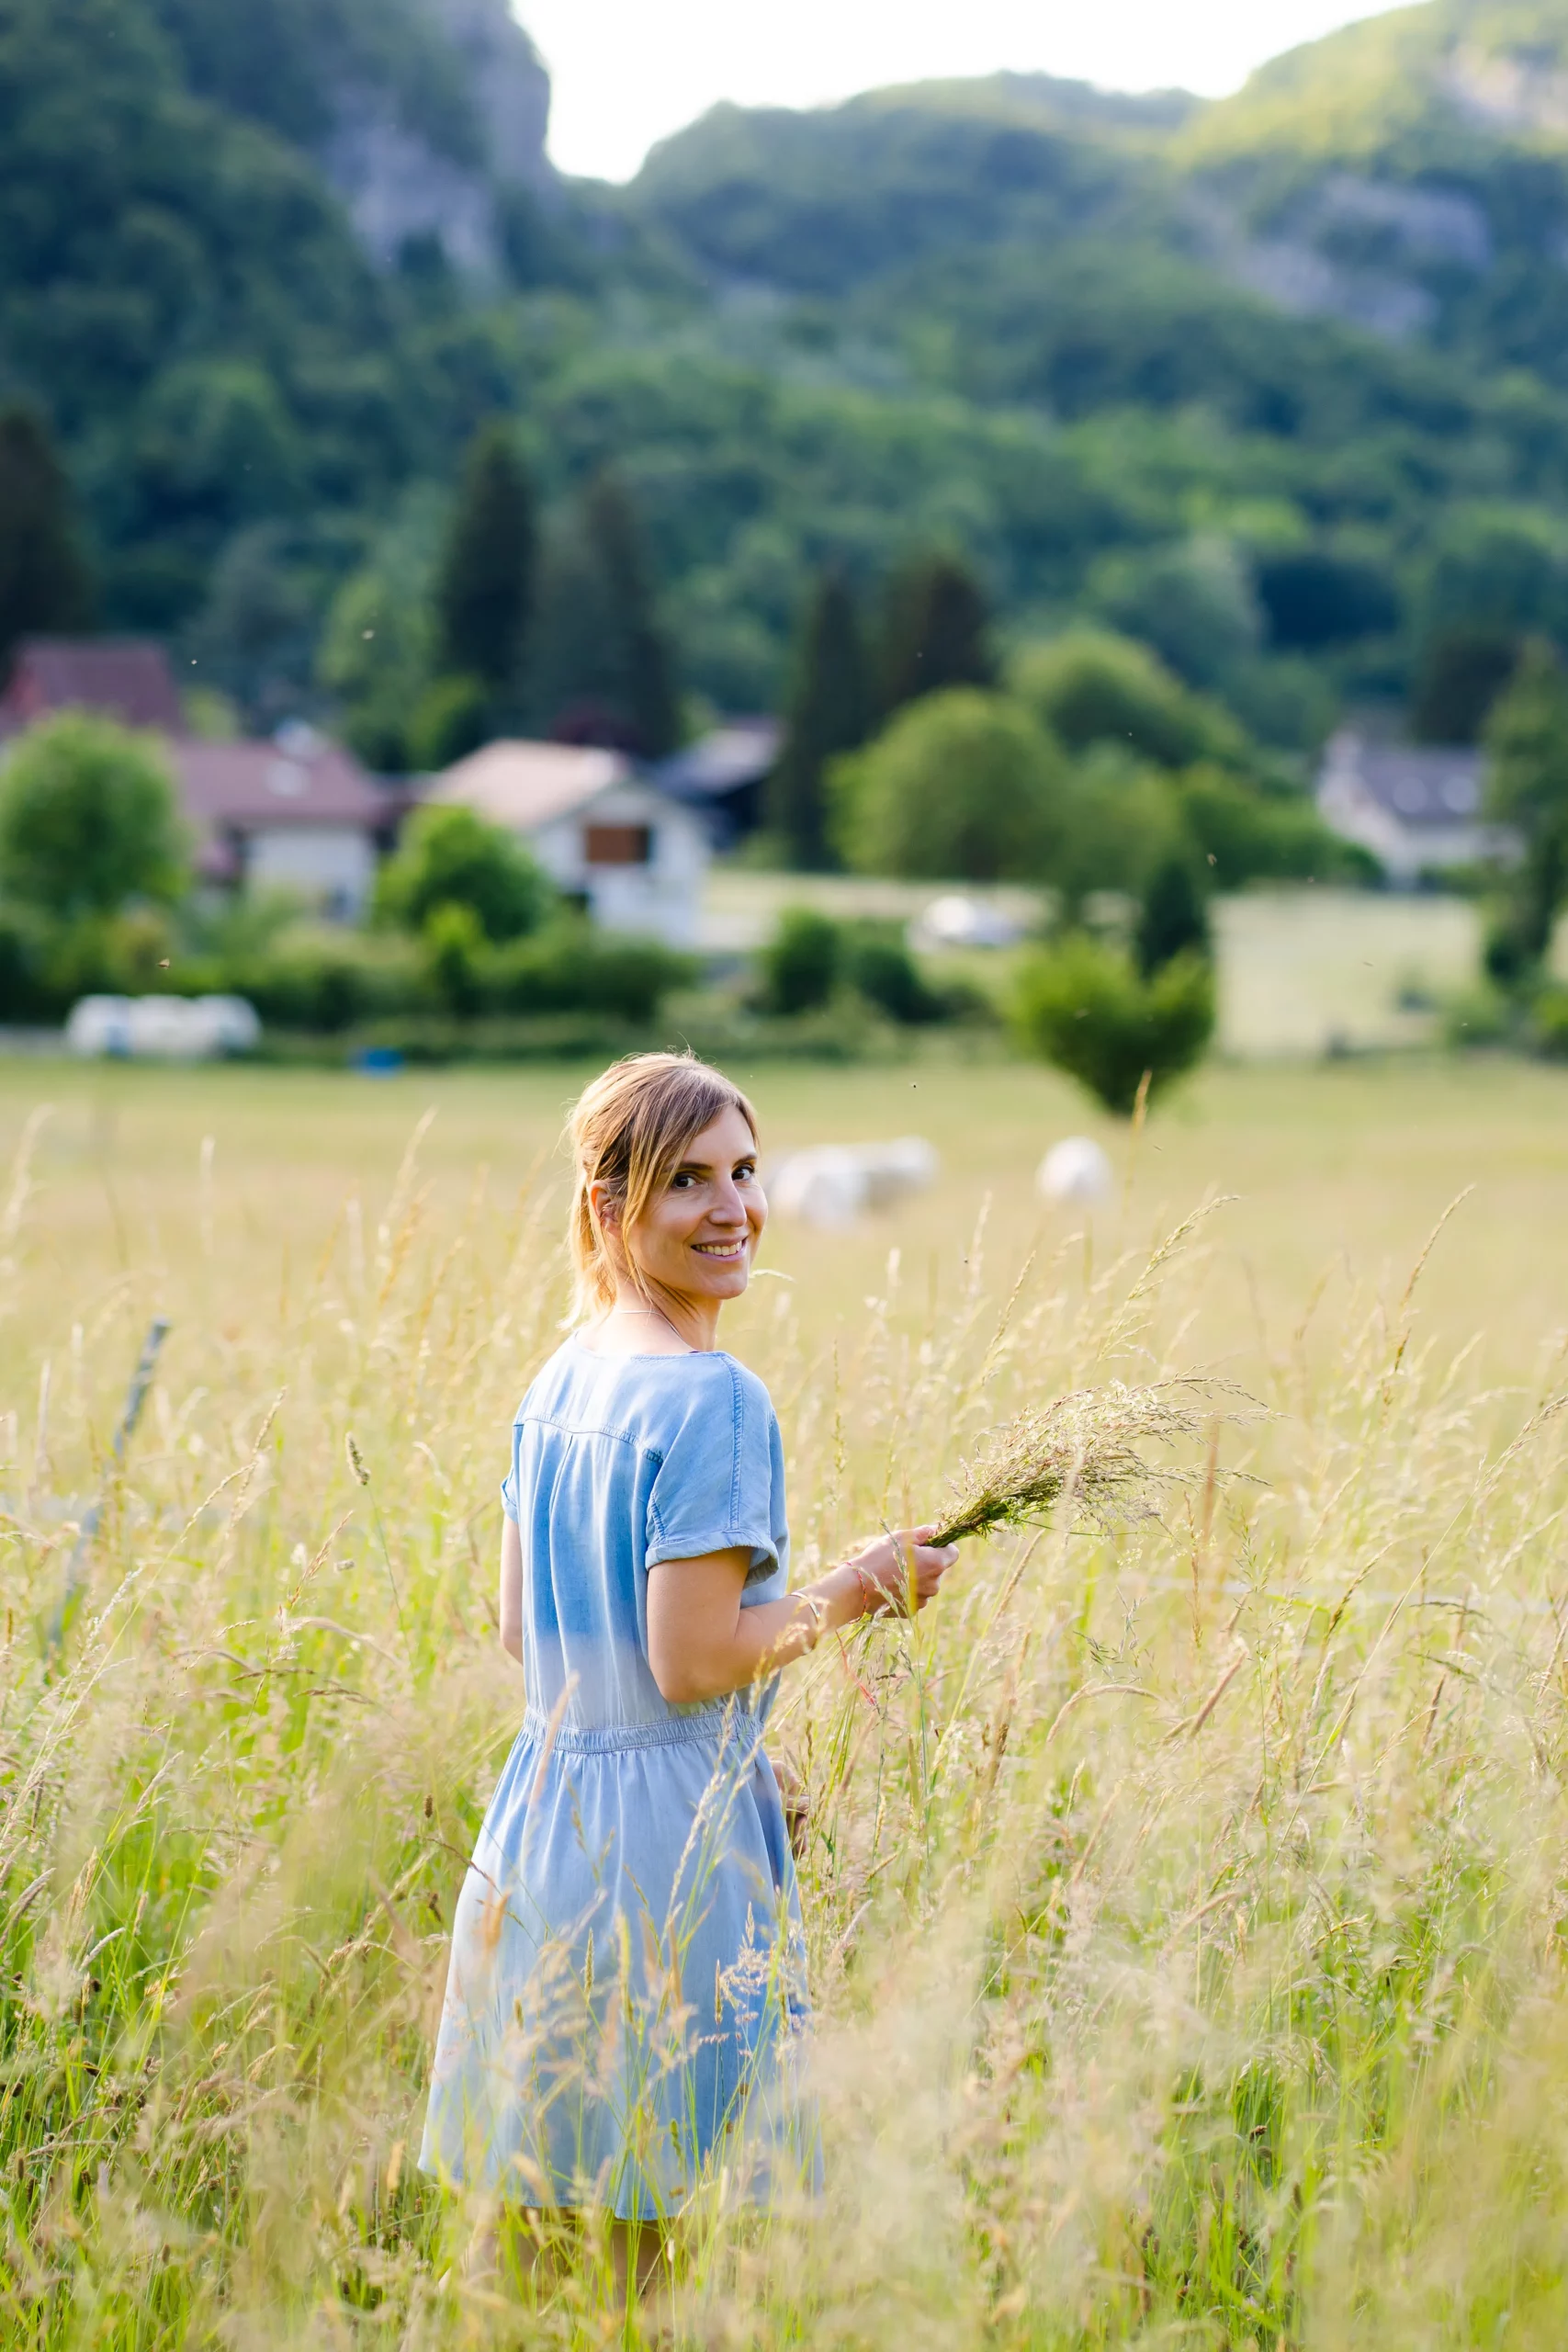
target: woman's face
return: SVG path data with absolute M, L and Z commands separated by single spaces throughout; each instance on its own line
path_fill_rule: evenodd
M 766 1223 L 767 1203 L 758 1174 L 756 1143 L 743 1115 L 731 1106 L 694 1139 L 670 1180 L 655 1196 L 631 1235 L 631 1250 L 637 1269 L 647 1283 L 675 1295 L 720 1302 L 739 1296 L 746 1289 L 755 1251 Z

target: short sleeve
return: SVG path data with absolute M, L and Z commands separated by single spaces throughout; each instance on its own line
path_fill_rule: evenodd
M 501 1497 L 505 1516 L 515 1523 L 519 1516 L 515 1450 L 513 1463 L 501 1487 Z
M 772 1409 L 761 1384 L 722 1356 L 714 1374 L 691 1394 L 682 1418 L 663 1449 L 649 1492 L 647 1512 L 646 1566 L 740 1547 L 751 1554 L 748 1583 L 772 1574 L 780 1563 L 773 1526 L 774 1454 Z

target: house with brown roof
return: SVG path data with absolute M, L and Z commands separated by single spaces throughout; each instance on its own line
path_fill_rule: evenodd
M 71 708 L 106 715 L 126 726 L 178 735 L 185 726 L 178 693 L 163 647 L 152 640 L 130 639 L 66 639 L 28 638 L 17 646 L 0 701 L 0 739 L 21 732 L 39 720 Z
M 200 878 L 221 887 L 289 890 L 339 920 L 357 916 L 368 900 L 378 859 L 392 844 L 408 800 L 404 793 L 376 784 L 348 753 L 299 721 L 285 725 L 271 741 L 211 741 L 189 737 L 165 650 L 151 639 L 28 639 L 21 642 L 0 701 L 0 741 L 67 709 L 85 709 L 163 736 L 186 822 L 194 835 Z
M 392 847 L 407 802 L 405 794 L 372 781 L 349 753 L 297 721 L 282 728 L 272 741 L 223 742 L 177 738 L 167 744 L 187 822 L 196 835 L 198 873 L 210 883 L 253 889 L 291 890 L 338 920 L 355 918 L 368 902 L 380 856 Z
M 701 813 L 660 790 L 618 751 L 513 739 L 490 743 L 431 780 L 423 796 L 428 802 L 462 805 L 522 840 L 561 890 L 583 899 L 595 922 L 612 929 L 651 933 L 676 946 L 690 944 L 697 935 L 702 887 L 711 854 L 708 832 Z

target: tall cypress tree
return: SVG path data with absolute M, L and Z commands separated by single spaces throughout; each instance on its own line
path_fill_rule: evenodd
M 619 477 L 606 469 L 591 482 L 583 507 L 583 530 L 601 578 L 613 632 L 621 711 L 635 749 L 649 760 L 673 751 L 680 740 L 679 697 L 671 647 L 660 621 L 651 574 L 639 522 L 632 499 Z
M 28 409 L 13 407 L 0 413 L 0 676 L 20 638 L 32 633 L 69 633 L 88 626 L 93 602 L 90 578 L 77 537 L 72 492 L 43 423 Z
M 658 613 L 653 580 L 634 503 L 621 481 L 608 470 L 599 473 L 570 508 L 552 518 L 542 563 L 539 617 L 530 673 L 530 699 L 536 723 L 565 740 L 601 743 L 654 759 L 675 748 L 679 739 L 679 700 L 671 650 Z
M 956 556 L 936 550 L 915 558 L 897 571 L 887 592 L 880 642 L 879 681 L 882 707 L 886 714 L 927 694 L 959 685 L 989 686 L 995 680 L 995 665 L 988 642 L 989 615 L 986 596 L 972 571 Z
M 479 430 L 469 447 L 435 586 L 438 653 L 443 670 L 478 678 L 494 696 L 503 697 L 515 689 L 522 667 L 532 605 L 537 534 L 533 488 L 508 424 L 498 418 Z
M 853 597 L 843 575 L 835 569 L 819 575 L 807 600 L 798 635 L 780 754 L 770 789 L 770 823 L 786 850 L 791 864 L 805 870 L 819 869 L 829 863 L 825 776 L 829 761 L 863 742 L 869 730 L 870 712 L 862 635 Z

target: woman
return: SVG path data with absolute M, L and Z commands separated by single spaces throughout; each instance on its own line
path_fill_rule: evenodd
M 421 2165 L 510 2206 L 608 2211 L 620 2276 L 647 2284 L 671 2217 L 720 2139 L 761 2194 L 769 2163 L 796 2133 L 787 2088 L 789 2044 L 805 2014 L 797 1890 L 778 1786 L 761 1741 L 777 1671 L 860 1618 L 925 1603 L 957 1555 L 926 1546 L 927 1528 L 885 1537 L 791 1593 L 780 1431 L 763 1385 L 716 1345 L 720 1307 L 745 1291 L 766 1218 L 752 1107 L 722 1075 L 690 1057 L 649 1054 L 618 1063 L 585 1091 L 569 1126 L 577 1170 L 569 1235 L 577 1275 L 578 1327 L 529 1387 L 513 1427 L 500 1573 L 501 1641 L 525 1668 L 528 1712 L 486 1815 L 460 1897 Z

